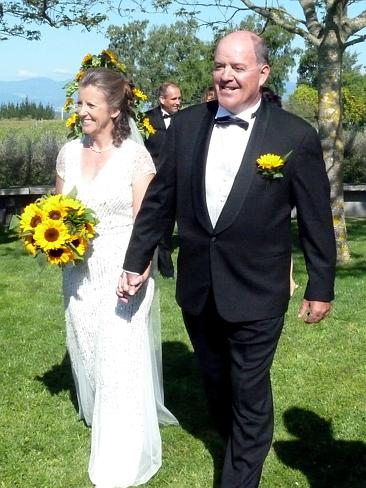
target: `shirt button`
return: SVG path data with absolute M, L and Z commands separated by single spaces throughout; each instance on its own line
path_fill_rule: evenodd
M 215 242 L 216 240 L 216 236 L 214 236 L 211 238 L 211 242 Z

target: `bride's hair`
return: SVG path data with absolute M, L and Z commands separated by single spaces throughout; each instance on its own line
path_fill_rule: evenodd
M 120 112 L 117 117 L 113 118 L 114 127 L 112 131 L 113 142 L 116 147 L 120 146 L 125 139 L 129 136 L 131 131 L 129 123 L 129 117 L 132 117 L 132 111 L 131 109 L 133 97 L 131 84 L 125 80 L 122 74 L 107 68 L 92 68 L 87 70 L 79 82 L 79 88 L 84 88 L 90 85 L 94 86 L 103 91 L 110 109 L 118 109 Z

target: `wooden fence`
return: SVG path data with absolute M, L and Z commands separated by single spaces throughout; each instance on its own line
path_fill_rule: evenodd
M 29 187 L 16 187 L 4 189 L 0 189 L 0 226 L 6 226 L 8 225 L 13 214 L 19 214 L 26 205 L 34 201 L 42 195 L 44 194 L 53 192 L 54 188 L 51 186 L 33 186 Z M 366 217 L 366 185 L 344 185 L 344 195 L 346 216 L 355 217 Z

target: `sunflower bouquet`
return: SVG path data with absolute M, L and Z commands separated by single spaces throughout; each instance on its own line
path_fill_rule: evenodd
M 80 69 L 73 80 L 66 84 L 66 100 L 64 104 L 64 111 L 70 113 L 70 115 L 66 122 L 66 127 L 69 129 L 68 138 L 73 139 L 78 138 L 82 136 L 82 131 L 79 117 L 76 111 L 74 96 L 78 90 L 80 81 L 88 69 L 103 67 L 116 71 L 126 76 L 126 66 L 120 62 L 117 55 L 111 50 L 107 49 L 96 55 L 88 53 L 84 57 L 81 63 Z M 156 130 L 152 126 L 148 117 L 144 115 L 143 109 L 148 99 L 147 95 L 135 86 L 132 90 L 133 96 L 132 108 L 133 117 L 136 123 L 138 129 L 143 138 L 146 139 L 151 135 L 155 134 Z
M 10 226 L 11 230 L 16 230 L 27 252 L 34 257 L 45 258 L 48 263 L 62 266 L 71 263 L 75 263 L 83 260 L 91 239 L 95 236 L 95 226 L 98 221 L 93 211 L 85 207 L 71 192 L 69 195 L 46 195 L 25 207 L 21 215 L 13 216 Z

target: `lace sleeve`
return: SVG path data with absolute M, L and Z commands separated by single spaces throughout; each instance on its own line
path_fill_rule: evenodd
M 66 145 L 63 145 L 61 149 L 58 154 L 56 162 L 56 171 L 58 176 L 63 180 L 65 179 L 65 169 L 66 149 Z
M 132 183 L 134 183 L 144 176 L 151 174 L 155 174 L 156 172 L 155 166 L 149 153 L 145 147 L 138 145 L 136 150 L 133 167 L 132 178 Z

